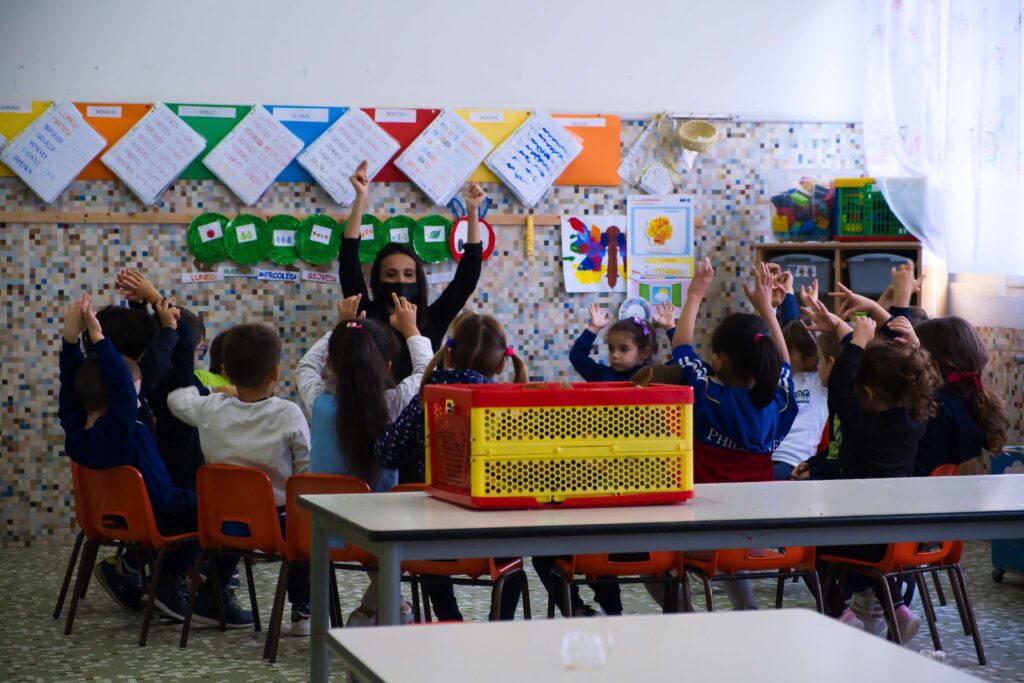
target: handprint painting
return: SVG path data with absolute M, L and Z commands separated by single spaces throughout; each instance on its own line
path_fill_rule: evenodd
M 626 292 L 626 243 L 625 216 L 571 216 L 562 219 L 562 257 L 566 291 L 570 293 Z

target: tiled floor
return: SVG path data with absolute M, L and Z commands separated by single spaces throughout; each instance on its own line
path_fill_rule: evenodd
M 262 636 L 249 630 L 222 633 L 209 629 L 194 630 L 188 649 L 178 649 L 179 626 L 161 620 L 151 632 L 149 647 L 140 649 L 136 644 L 141 617 L 119 610 L 94 582 L 81 606 L 73 635 L 63 636 L 63 623 L 49 618 L 69 550 L 65 548 L 4 549 L 0 555 L 0 592 L 5 606 L 0 624 L 0 681 L 153 681 L 164 680 L 241 681 L 305 681 L 308 640 L 287 637 L 287 626 L 281 643 L 278 663 L 270 667 L 261 660 Z M 948 662 L 985 679 L 996 681 L 1024 681 L 1024 577 L 1008 575 L 1001 585 L 993 583 L 987 543 L 968 544 L 964 565 L 989 659 L 988 666 L 978 667 L 970 638 L 963 636 L 954 604 L 939 608 L 939 628 Z M 483 620 L 487 607 L 487 590 L 478 588 L 459 588 L 460 603 L 468 619 Z M 277 569 L 275 565 L 259 565 L 256 579 L 263 616 L 268 618 Z M 642 587 L 629 585 L 623 589 L 627 612 L 640 613 L 656 611 Z M 355 606 L 366 578 L 341 572 L 344 612 Z M 787 605 L 812 606 L 807 590 L 792 584 L 787 591 Z M 536 577 L 531 574 L 532 602 L 535 615 L 543 615 L 543 595 Z M 917 650 L 932 646 L 924 627 L 908 647 Z M 762 607 L 772 604 L 773 590 L 767 583 L 757 590 Z M 444 680 L 443 672 L 425 672 L 422 680 Z M 335 680 L 345 680 L 339 662 L 334 661 Z M 729 603 L 724 595 L 715 599 L 720 607 Z M 793 653 L 798 653 L 802 644 L 793 642 Z M 453 643 L 452 656 L 457 656 L 457 644 Z

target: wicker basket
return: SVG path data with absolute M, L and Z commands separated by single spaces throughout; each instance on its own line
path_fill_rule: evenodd
M 708 152 L 718 140 L 718 131 L 710 122 L 699 120 L 691 120 L 683 123 L 678 128 L 677 135 L 683 148 L 696 152 Z

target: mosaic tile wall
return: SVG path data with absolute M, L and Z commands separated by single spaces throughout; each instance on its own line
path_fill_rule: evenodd
M 227 282 L 181 286 L 179 273 L 189 265 L 183 226 L 66 224 L 0 225 L 0 277 L 3 287 L 0 345 L 3 349 L 0 484 L 4 546 L 68 542 L 74 531 L 69 472 L 62 458 L 62 435 L 56 420 L 57 382 L 56 358 L 62 306 L 68 298 L 88 289 L 103 303 L 114 300 L 113 276 L 122 265 L 141 269 L 157 284 L 204 317 L 211 335 L 238 321 L 263 321 L 279 329 L 285 341 L 285 365 L 278 394 L 295 400 L 292 369 L 305 350 L 330 324 L 338 291 L 331 285 L 298 285 L 234 279 Z M 751 243 L 766 239 L 768 203 L 763 191 L 763 176 L 771 169 L 830 169 L 837 175 L 862 175 L 862 132 L 859 126 L 835 124 L 737 124 L 724 126 L 716 149 L 700 157 L 681 191 L 693 195 L 704 225 L 697 233 L 697 256 L 710 256 L 720 274 L 702 314 L 699 343 L 723 314 L 746 303 L 735 277 L 752 265 Z M 497 227 L 498 247 L 486 266 L 472 306 L 497 316 L 506 326 L 511 340 L 530 365 L 532 378 L 553 380 L 573 375 L 566 354 L 586 318 L 586 306 L 594 297 L 564 293 L 560 263 L 560 240 L 557 227 L 537 226 L 535 240 L 536 256 L 526 260 L 522 227 Z M 539 213 L 624 213 L 626 188 L 555 188 L 535 210 Z M 106 182 L 76 182 L 50 210 L 133 212 L 142 208 L 120 184 Z M 181 181 L 168 190 L 162 210 L 194 213 L 206 209 L 231 215 L 242 209 L 227 189 L 215 181 Z M 302 184 L 276 184 L 258 204 L 258 212 L 308 212 L 332 207 L 321 190 Z M 432 211 L 428 201 L 411 184 L 396 183 L 371 188 L 372 210 L 380 214 Z M 0 178 L 0 206 L 4 211 L 37 210 L 44 208 L 18 180 Z M 501 185 L 487 185 L 495 213 L 528 213 Z M 623 125 L 623 146 L 631 145 L 643 128 L 639 122 Z M 622 296 L 597 297 L 602 304 L 617 306 Z

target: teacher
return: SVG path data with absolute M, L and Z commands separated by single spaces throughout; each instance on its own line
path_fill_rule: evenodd
M 468 219 L 468 236 L 454 278 L 435 301 L 428 305 L 428 288 L 422 262 L 407 245 L 390 242 L 379 251 L 372 265 L 370 277 L 370 298 L 359 260 L 361 216 L 366 212 L 369 184 L 366 160 L 349 179 L 356 194 L 344 232 L 339 257 L 339 277 L 344 298 L 361 294 L 359 311 L 387 325 L 392 310 L 393 293 L 417 305 L 417 325 L 422 335 L 430 339 L 434 352 L 438 351 L 449 326 L 475 291 L 481 273 L 482 253 L 478 210 L 487 196 L 477 183 L 471 183 L 465 195 Z M 392 374 L 397 383 L 412 374 L 412 363 L 408 348 L 400 334 L 389 326 L 402 353 L 393 363 Z

